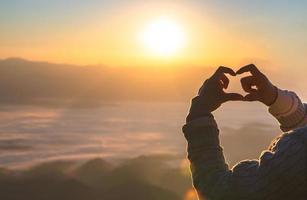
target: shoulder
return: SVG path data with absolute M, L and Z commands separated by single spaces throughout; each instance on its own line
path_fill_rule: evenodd
M 287 150 L 294 148 L 300 148 L 303 146 L 307 145 L 307 126 L 300 128 L 284 133 L 274 140 L 270 146 L 269 150 L 274 152 L 278 151 L 282 151 Z

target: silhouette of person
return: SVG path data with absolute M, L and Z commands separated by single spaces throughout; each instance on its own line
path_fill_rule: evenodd
M 305 106 L 294 92 L 279 89 L 273 85 L 265 75 L 254 65 L 250 64 L 241 68 L 236 72 L 229 68 L 225 67 L 221 67 L 208 79 L 204 83 L 200 89 L 198 95 L 192 99 L 191 107 L 188 115 L 186 119 L 186 123 L 183 127 L 183 132 L 188 144 L 188 157 L 192 174 L 193 184 L 198 194 L 199 199 L 206 200 L 228 200 L 232 199 L 241 200 L 259 199 L 264 200 L 287 200 L 293 199 L 298 200 L 307 199 L 307 125 L 307 114 L 306 116 L 307 104 Z M 227 101 L 260 101 L 269 107 L 269 111 L 280 123 L 281 130 L 285 132 L 274 141 L 268 149 L 263 152 L 258 160 L 248 160 L 242 161 L 230 169 L 225 161 L 222 148 L 219 142 L 219 129 L 211 113 Z M 234 93 L 225 93 L 222 89 L 228 87 L 229 81 L 225 74 L 235 75 L 244 73 L 249 71 L 251 75 L 241 79 L 242 88 L 248 93 L 244 98 L 242 95 Z

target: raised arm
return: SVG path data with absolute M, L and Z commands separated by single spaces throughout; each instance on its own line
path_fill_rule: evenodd
M 183 129 L 184 134 L 188 142 L 188 157 L 191 163 L 191 168 L 193 179 L 193 184 L 202 200 L 206 197 L 210 197 L 218 199 L 227 197 L 228 199 L 233 194 L 233 190 L 231 182 L 231 173 L 225 161 L 219 142 L 218 134 L 219 132 L 215 121 L 211 113 L 218 108 L 225 102 L 235 100 L 243 100 L 243 96 L 235 93 L 226 93 L 222 90 L 228 87 L 229 81 L 225 74 L 226 73 L 234 76 L 235 72 L 229 68 L 221 67 L 208 79 L 207 79 L 200 89 L 198 95 L 192 101 L 191 108 Z
M 262 73 L 258 69 L 255 65 L 251 64 L 243 67 L 239 70 L 238 70 L 237 74 L 241 74 L 246 72 L 250 72 L 252 76 L 248 76 L 241 79 L 241 83 L 244 90 L 249 94 L 245 96 L 245 101 L 259 101 L 263 103 L 269 107 L 269 112 L 278 120 L 280 124 L 281 130 L 285 132 L 288 131 L 305 126 L 307 123 L 306 111 L 307 107 L 294 92 L 279 89 L 271 83 L 267 77 Z
M 292 194 L 294 190 L 297 190 L 297 197 L 301 197 L 305 198 L 304 194 L 306 185 L 305 182 L 306 155 L 304 153 L 302 140 L 298 137 L 299 133 L 284 135 L 276 141 L 270 150 L 263 152 L 259 160 L 245 161 L 238 164 L 231 170 L 225 162 L 222 148 L 219 143 L 219 130 L 211 112 L 218 108 L 221 104 L 229 100 L 242 100 L 242 96 L 235 94 L 225 94 L 222 89 L 228 86 L 228 80 L 220 74 L 217 79 L 214 75 L 207 80 L 201 88 L 198 96 L 193 99 L 189 115 L 183 129 L 184 134 L 188 142 L 188 155 L 191 165 L 193 184 L 197 191 L 200 199 L 208 200 L 233 199 L 282 199 L 287 195 Z M 278 98 L 278 90 L 272 84 L 271 90 L 270 97 L 264 100 L 266 105 L 271 106 Z M 245 96 L 245 100 L 254 100 L 251 98 L 257 98 L 262 101 L 261 94 Z M 219 74 L 226 69 L 221 69 L 215 74 Z M 263 90 L 263 88 L 257 87 L 258 92 Z M 249 86 L 255 85 L 253 80 Z M 245 86 L 245 90 L 249 88 Z M 269 90 L 264 90 L 269 93 Z

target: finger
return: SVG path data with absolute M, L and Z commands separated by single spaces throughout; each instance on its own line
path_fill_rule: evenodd
M 257 90 L 252 87 L 255 86 L 256 86 L 256 82 L 255 77 L 251 76 L 247 76 L 249 77 L 245 77 L 241 79 L 241 84 L 244 91 L 248 93 L 257 92 Z
M 261 74 L 261 73 L 257 67 L 253 64 L 248 64 L 250 65 L 247 65 L 239 69 L 236 73 L 237 74 L 241 74 L 246 72 L 250 72 L 252 75 L 256 75 Z
M 213 77 L 215 77 L 219 79 L 222 75 L 226 73 L 227 74 L 231 74 L 229 75 L 235 76 L 236 74 L 232 69 L 227 67 L 221 66 L 220 66 L 214 74 Z
M 259 94 L 256 92 L 251 93 L 247 94 L 244 98 L 244 101 L 259 101 L 260 99 Z
M 221 81 L 224 89 L 227 89 L 229 84 L 229 80 L 225 74 L 224 73 L 221 77 Z
M 225 93 L 223 98 L 224 102 L 229 101 L 243 101 L 244 99 L 244 98 L 241 94 L 235 93 Z

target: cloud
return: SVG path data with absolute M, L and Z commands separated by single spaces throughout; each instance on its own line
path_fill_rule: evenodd
M 25 151 L 32 150 L 32 146 L 26 145 L 22 143 L 26 140 L 20 139 L 7 139 L 5 140 L 0 140 L 0 152 L 11 151 Z
M 122 141 L 118 138 L 119 142 L 117 147 L 114 137 L 110 137 L 110 147 L 109 152 L 98 148 L 94 145 L 84 144 L 60 154 L 56 152 L 50 152 L 46 160 L 46 155 L 36 160 L 31 157 L 31 163 L 45 162 L 42 164 L 37 164 L 28 170 L 20 171 L 17 179 L 10 175 L 11 171 L 4 170 L 0 176 L 0 186 L 10 184 L 0 191 L 1 196 L 10 195 L 4 191 L 17 191 L 13 193 L 26 195 L 33 193 L 37 195 L 34 191 L 43 190 L 46 194 L 52 193 L 56 193 L 59 199 L 67 198 L 65 191 L 70 191 L 71 188 L 82 192 L 76 199 L 93 195 L 92 199 L 108 196 L 108 199 L 116 198 L 121 198 L 125 195 L 132 195 L 130 199 L 142 199 L 142 193 L 139 197 L 127 192 L 132 189 L 130 185 L 135 185 L 135 190 L 141 189 L 153 191 L 152 195 L 158 191 L 162 194 L 169 198 L 182 197 L 190 189 L 191 185 L 190 177 L 185 172 L 188 166 L 183 161 L 186 155 L 162 154 L 157 154 L 149 156 L 140 156 L 131 158 L 136 150 L 141 149 L 142 153 L 147 151 L 146 146 L 142 146 L 142 141 L 146 144 L 147 140 L 143 140 L 141 135 L 140 144 L 134 145 L 133 142 L 127 142 L 127 138 L 122 137 Z M 221 127 L 221 140 L 227 160 L 233 165 L 240 160 L 257 158 L 262 150 L 268 146 L 273 138 L 277 136 L 280 132 L 275 126 L 261 123 L 248 123 L 239 128 L 227 127 Z M 128 152 L 120 157 L 112 157 L 113 151 L 123 151 Z M 27 155 L 20 154 L 18 159 L 26 159 Z M 153 139 L 159 140 L 161 136 L 158 133 Z M 108 162 L 96 157 L 101 157 L 108 158 Z M 153 149 L 158 147 L 153 144 L 149 147 Z M 84 163 L 84 160 L 94 159 Z M 38 188 L 37 181 L 41 181 Z M 23 187 L 25 183 L 30 187 Z M 135 140 L 129 136 L 130 141 Z M 140 137 L 137 133 L 134 137 Z M 123 157 L 128 155 L 128 159 Z M 55 196 L 50 194 L 50 198 Z M 34 198 L 29 196 L 28 199 Z
M 101 109 L 78 109 L 28 108 L 19 107 L 11 111 L 14 114 L 0 113 L 0 148 L 3 152 L 0 156 L 0 165 L 5 166 L 16 166 L 32 164 L 38 162 L 62 159 L 83 159 L 97 157 L 134 157 L 143 154 L 159 154 L 164 153 L 184 156 L 186 152 L 186 142 L 181 132 L 182 119 L 185 114 L 184 104 L 152 104 L 122 104 L 117 107 L 105 107 Z M 273 125 L 273 119 L 263 117 L 265 111 L 253 110 L 243 107 L 236 107 L 235 112 L 247 113 L 245 112 L 254 112 L 253 116 L 242 118 L 243 114 L 236 117 L 226 117 L 232 115 L 232 111 L 223 106 L 223 118 L 218 114 L 218 122 L 220 122 L 221 140 L 227 159 L 232 166 L 240 160 L 258 158 L 262 150 L 266 149 L 272 140 L 280 131 L 277 124 Z

